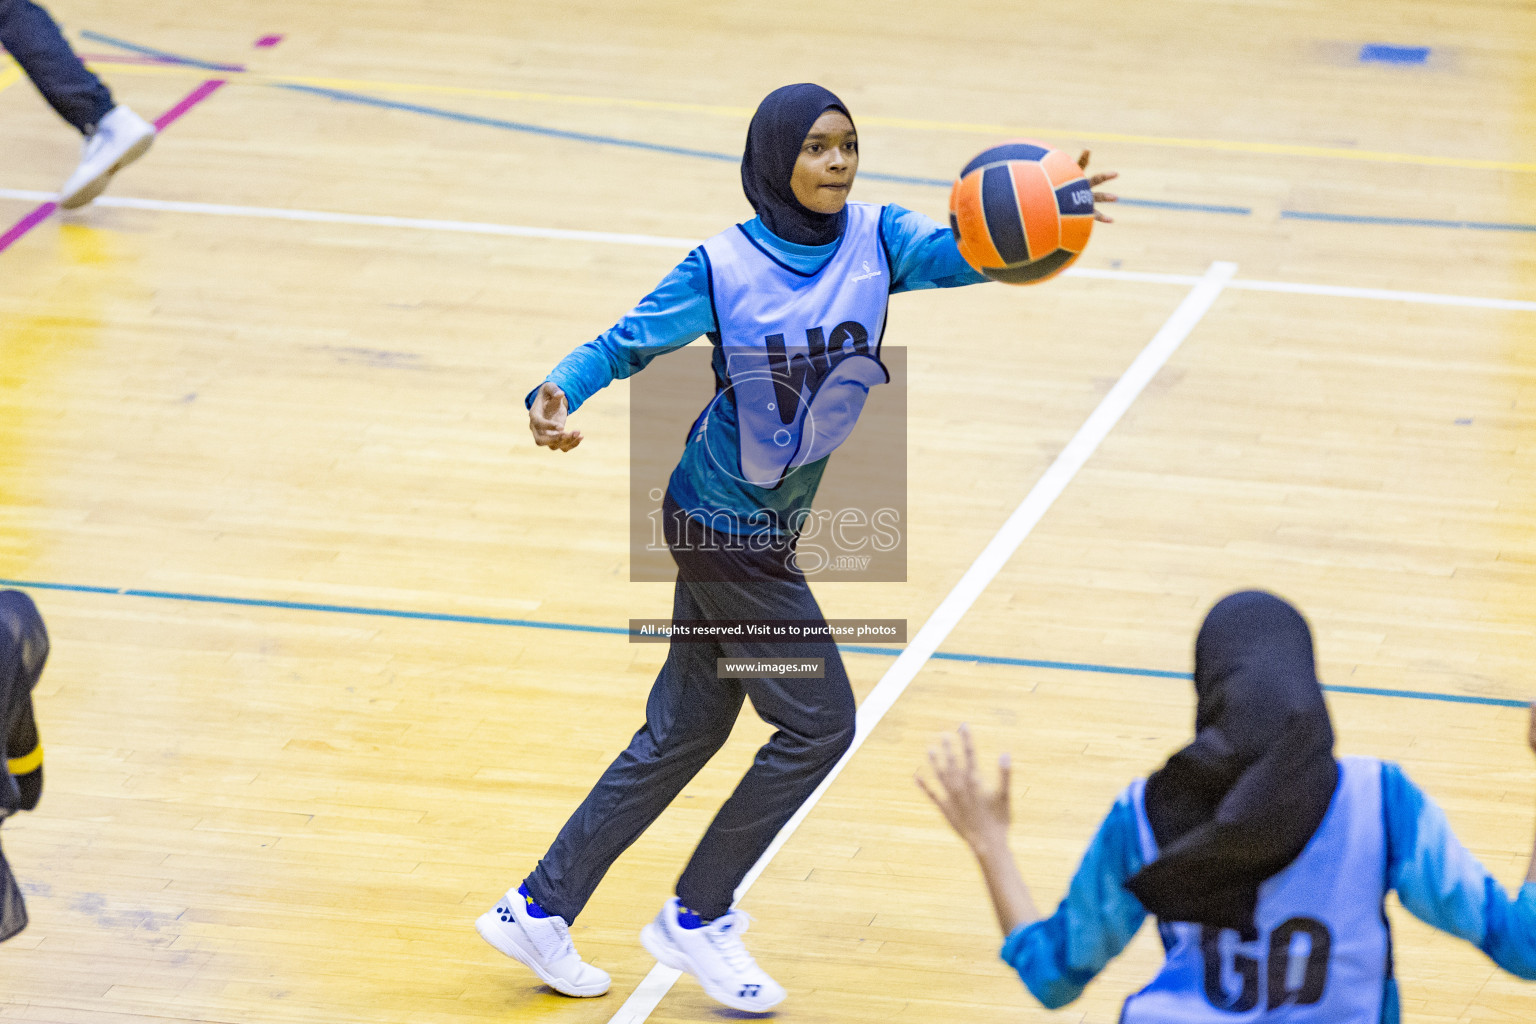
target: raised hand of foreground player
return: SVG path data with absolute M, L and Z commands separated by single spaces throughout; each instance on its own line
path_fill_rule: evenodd
M 986 786 L 977 774 L 974 747 L 968 727 L 962 724 L 957 731 L 961 755 L 958 759 L 948 736 L 941 738 L 942 756 L 930 748 L 929 762 L 937 781 L 937 789 L 931 788 L 919 772 L 915 777 L 918 785 L 939 808 L 948 822 L 973 850 L 982 868 L 1002 931 L 1006 935 L 1021 926 L 1038 921 L 1039 914 L 1008 847 L 1007 832 L 1010 822 L 1010 763 L 1007 753 L 999 757 L 999 785 L 995 790 Z
M 938 792 L 930 788 L 920 773 L 916 777 L 917 784 L 939 808 L 953 829 L 978 853 L 985 847 L 1001 845 L 1006 848 L 1006 837 L 1011 818 L 1009 793 L 1011 768 L 1008 754 L 999 757 L 999 784 L 997 790 L 990 789 L 981 781 L 976 768 L 974 746 L 968 727 L 962 724 L 957 730 L 961 756 L 957 758 L 949 736 L 941 737 L 942 758 L 933 748 L 928 751 L 928 760 L 938 783 Z

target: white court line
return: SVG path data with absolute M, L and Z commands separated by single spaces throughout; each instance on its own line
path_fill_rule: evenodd
M 897 658 L 857 710 L 855 735 L 847 752 L 789 820 L 735 890 L 734 898 L 738 903 L 862 745 L 869 734 L 1017 549 L 1159 370 L 1175 352 L 1235 275 L 1237 264 L 1217 261 L 1196 282 L 1194 287 L 1051 464 L 948 595 Z M 657 963 L 608 1024 L 638 1024 L 645 1021 L 680 976 L 680 972 Z
M 457 233 L 580 241 L 634 246 L 690 249 L 699 243 L 694 240 L 659 236 L 505 225 L 488 223 L 242 206 L 107 196 L 95 199 L 95 206 L 231 217 L 423 230 Z M 57 199 L 54 193 L 0 189 L 0 198 L 42 202 Z
M 687 250 L 699 244 L 698 240 L 661 236 L 496 224 L 492 223 L 355 214 L 106 196 L 94 201 L 97 206 L 165 212 L 314 223 L 327 223 L 511 237 L 537 238 Z M 1536 301 L 1290 282 L 1236 279 L 1226 286 L 1233 289 L 1519 311 L 1536 312 Z M 1071 267 L 1064 276 L 1191 287 L 1203 279 L 1195 275 Z M 39 202 L 57 199 L 53 193 L 25 190 L 0 189 L 0 198 Z
M 1231 288 L 1244 290 L 1410 302 L 1415 303 L 1523 311 L 1536 311 L 1536 301 L 1453 295 L 1449 294 L 1400 291 L 1385 289 L 1305 284 L 1277 281 L 1248 280 L 1232 282 Z

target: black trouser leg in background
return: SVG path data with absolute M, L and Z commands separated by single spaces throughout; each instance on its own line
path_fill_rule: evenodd
M 48 13 L 30 0 L 0 0 L 0 42 L 16 61 L 49 103 L 62 117 L 85 135 L 91 135 L 100 121 L 115 105 L 109 90 L 77 57 Z

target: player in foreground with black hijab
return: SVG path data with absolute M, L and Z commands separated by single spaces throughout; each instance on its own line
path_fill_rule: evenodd
M 958 758 L 947 738 L 930 760 L 938 786 L 917 780 L 980 860 L 1006 940 L 1002 953 L 1035 997 L 1051 1009 L 1068 1004 L 1127 945 L 1149 913 L 1156 917 L 1166 953 L 1163 970 L 1125 1003 L 1121 1024 L 1214 1024 L 1235 1019 L 1310 1024 L 1398 1024 L 1400 1011 L 1383 898 L 1394 889 L 1406 909 L 1433 926 L 1472 942 L 1503 968 L 1525 979 L 1536 979 L 1536 855 L 1515 901 L 1457 841 L 1441 810 L 1392 762 L 1333 755 L 1333 732 L 1314 666 L 1311 632 L 1295 608 L 1266 592 L 1243 592 L 1226 597 L 1211 610 L 1197 637 L 1195 661 L 1196 737 L 1148 779 L 1135 781 L 1122 793 L 1089 847 L 1058 910 L 1042 920 L 1007 846 L 1009 761 L 1000 758 L 1000 787 L 992 791 L 979 781 L 969 732 L 961 726 Z M 1536 751 L 1536 709 L 1532 706 L 1529 741 Z

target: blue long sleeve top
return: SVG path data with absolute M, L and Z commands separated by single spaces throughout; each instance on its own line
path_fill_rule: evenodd
M 1536 979 L 1536 883 L 1524 883 L 1514 901 L 1457 839 L 1442 810 L 1419 789 L 1395 763 L 1382 762 L 1382 781 L 1387 850 L 1387 881 L 1406 909 L 1428 924 L 1473 943 L 1502 968 L 1524 979 Z M 1129 943 L 1148 913 L 1124 885 L 1143 865 L 1134 806 L 1128 789 L 1111 809 L 1086 852 L 1065 897 L 1051 917 L 1014 930 L 1003 943 L 1002 958 L 1016 970 L 1031 993 L 1046 1007 L 1057 1008 L 1074 1000 L 1093 977 Z
M 717 331 L 708 260 L 702 248 L 697 248 L 624 318 L 596 339 L 575 349 L 546 378 L 561 388 L 572 412 L 610 381 L 632 375 L 656 357 Z M 792 534 L 798 531 L 803 511 L 809 508 L 830 456 L 790 469 L 776 487 L 761 488 L 721 472 L 700 441 L 707 427 L 722 451 L 735 448 L 737 425 L 734 400 L 711 406 L 709 416 L 697 422 L 668 485 L 676 502 L 691 514 L 739 534 Z M 965 264 L 948 228 L 919 213 L 889 204 L 880 210 L 879 230 L 890 269 L 890 292 L 965 285 L 988 280 Z M 813 247 L 789 243 L 774 235 L 756 217 L 741 226 L 759 246 L 796 271 L 810 276 L 820 271 L 837 250 L 838 242 Z M 717 382 L 723 368 L 718 349 L 715 354 Z M 537 389 L 527 397 L 530 405 Z
M 654 357 L 681 347 L 716 329 L 707 265 L 702 248 L 696 248 L 616 325 L 569 353 L 546 377 L 566 394 L 569 412 L 575 412 L 588 398 L 616 379 L 627 378 L 645 367 Z M 924 215 L 893 204 L 883 208 L 881 226 L 891 265 L 891 293 L 983 283 L 988 278 L 971 268 L 960 255 L 949 228 Z M 805 246 L 788 242 L 770 233 L 755 216 L 742 227 L 784 262 L 802 273 L 814 274 L 836 250 L 836 241 L 823 246 Z M 537 387 L 527 397 L 525 404 L 531 406 Z

